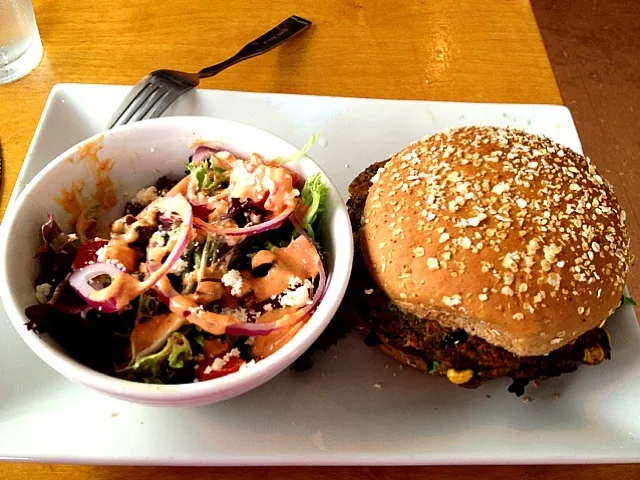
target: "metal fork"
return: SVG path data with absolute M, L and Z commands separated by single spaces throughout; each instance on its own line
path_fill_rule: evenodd
M 177 98 L 198 85 L 200 79 L 213 76 L 233 65 L 242 61 L 262 54 L 274 48 L 311 25 L 311 21 L 295 15 L 290 17 L 266 33 L 249 43 L 236 54 L 227 60 L 212 66 L 204 68 L 197 73 L 190 73 L 164 69 L 154 71 L 135 85 L 110 120 L 107 128 L 111 128 L 140 120 L 159 117 Z

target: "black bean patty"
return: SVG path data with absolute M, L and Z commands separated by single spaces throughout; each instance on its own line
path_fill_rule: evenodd
M 585 349 L 601 347 L 606 359 L 610 359 L 610 346 L 607 333 L 599 327 L 588 331 L 569 344 L 544 356 L 519 357 L 478 337 L 467 334 L 464 330 L 457 330 L 445 327 L 436 321 L 417 317 L 398 308 L 375 283 L 369 274 L 362 257 L 359 239 L 362 213 L 371 184 L 370 180 L 385 161 L 372 165 L 354 179 L 349 188 L 350 198 L 347 203 L 355 238 L 355 256 L 351 281 L 340 312 L 341 317 L 348 317 L 354 321 L 357 329 L 365 335 L 365 343 L 371 346 L 380 346 L 396 358 L 430 373 L 445 375 L 448 369 L 473 370 L 473 378 L 460 386 L 474 388 L 485 381 L 500 377 L 509 377 L 515 381 L 509 390 L 521 395 L 529 382 L 572 372 L 585 362 Z M 589 364 L 598 363 L 589 358 Z

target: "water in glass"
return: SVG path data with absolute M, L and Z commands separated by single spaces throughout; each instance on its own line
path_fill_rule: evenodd
M 15 80 L 25 75 L 39 64 L 42 54 L 42 47 L 36 23 L 31 0 L 0 0 L 0 84 Z

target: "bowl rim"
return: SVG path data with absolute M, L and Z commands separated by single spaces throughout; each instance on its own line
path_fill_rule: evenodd
M 17 220 L 29 197 L 46 177 L 67 159 L 87 145 L 112 137 L 127 136 L 141 130 L 158 129 L 178 123 L 183 127 L 195 126 L 196 130 L 215 126 L 243 130 L 249 134 L 281 144 L 284 156 L 296 152 L 297 148 L 273 133 L 241 122 L 215 117 L 191 116 L 174 116 L 141 121 L 100 132 L 71 147 L 59 155 L 32 178 L 7 208 L 0 229 L 0 284 L 7 288 L 0 288 L 0 299 L 15 330 L 33 352 L 56 371 L 71 380 L 112 396 L 139 403 L 171 406 L 181 402 L 211 403 L 237 396 L 261 385 L 291 365 L 317 338 L 324 330 L 335 313 L 346 291 L 352 267 L 354 246 L 351 225 L 344 200 L 329 177 L 318 164 L 306 155 L 301 157 L 301 162 L 310 162 L 312 166 L 322 173 L 334 203 L 334 214 L 347 229 L 332 229 L 327 237 L 336 239 L 341 247 L 334 252 L 334 265 L 332 274 L 328 277 L 327 290 L 334 294 L 335 300 L 330 305 L 323 299 L 305 326 L 312 324 L 313 328 L 303 329 L 274 354 L 248 368 L 227 376 L 203 382 L 169 385 L 148 384 L 117 378 L 88 367 L 48 343 L 36 333 L 27 329 L 25 325 L 27 319 L 11 292 L 6 260 L 11 251 L 7 240 L 12 226 Z M 223 397 L 218 400 L 206 401 L 208 396 Z M 312 323 L 315 317 L 318 324 Z

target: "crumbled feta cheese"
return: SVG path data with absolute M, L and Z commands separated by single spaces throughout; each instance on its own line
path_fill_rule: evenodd
M 240 357 L 240 351 L 236 348 L 234 348 L 223 357 L 215 359 L 211 365 L 207 366 L 204 372 L 205 375 L 209 374 L 214 371 L 219 371 L 234 357 Z
M 231 294 L 237 297 L 241 296 L 241 290 L 243 286 L 243 281 L 239 271 L 235 270 L 230 270 L 222 276 L 221 280 L 224 286 L 231 287 Z
M 138 191 L 133 199 L 134 203 L 140 204 L 145 206 L 149 204 L 158 198 L 158 194 L 157 190 L 155 186 L 150 186 L 150 187 L 142 189 Z
M 169 273 L 180 274 L 185 270 L 186 270 L 188 266 L 188 262 L 183 259 L 179 258 L 172 267 Z
M 313 288 L 313 285 L 307 278 L 302 285 L 292 290 L 287 291 L 284 296 L 280 300 L 280 304 L 283 306 L 300 307 L 310 302 L 310 293 Z
M 295 189 L 294 189 L 289 192 L 284 192 L 283 197 L 284 203 L 289 203 L 293 201 L 296 197 L 300 196 L 300 194 L 299 190 Z
M 270 304 L 265 304 L 263 307 L 264 311 L 266 312 L 271 311 L 273 310 L 273 306 Z
M 213 371 L 220 371 L 224 366 L 227 362 L 222 358 L 216 358 L 211 365 L 208 366 L 205 370 L 205 374 L 209 374 Z
M 48 283 L 42 283 L 44 284 L 37 285 L 35 289 L 35 295 L 38 302 L 42 304 L 46 303 L 51 293 L 52 286 Z
M 170 238 L 172 238 L 176 237 L 180 235 L 183 229 L 182 230 L 182 225 L 183 224 L 174 222 L 171 226 L 167 233 Z
M 233 163 L 229 179 L 229 196 L 232 198 L 238 198 L 243 199 L 249 197 L 252 191 L 262 191 L 262 185 L 257 184 L 257 176 L 248 171 L 245 161 L 238 160 Z
M 269 176 L 265 176 L 262 181 L 262 183 L 265 189 L 271 191 L 275 191 L 276 187 L 276 185 L 273 179 Z
M 104 260 L 106 261 L 104 262 L 109 263 L 113 265 L 123 272 L 126 271 L 126 268 L 119 260 L 115 259 L 108 258 Z
M 230 315 L 236 318 L 240 321 L 244 323 L 248 322 L 248 316 L 246 308 L 221 308 L 221 314 L 226 315 Z
M 204 311 L 203 307 L 199 305 L 197 305 L 197 306 L 189 308 L 187 311 L 192 315 L 196 315 L 200 312 Z
M 288 280 L 288 285 L 289 289 L 294 289 L 298 286 L 303 284 L 302 280 L 298 277 L 292 276 L 290 276 Z
M 103 263 L 101 262 L 105 262 L 106 258 L 106 247 L 104 246 L 99 249 L 96 252 L 97 261 Z
M 365 289 L 364 292 L 367 295 L 371 295 L 373 293 L 373 289 Z
M 155 231 L 150 238 L 150 242 L 153 246 L 158 247 L 165 246 L 166 238 L 168 236 L 168 232 L 164 231 Z

